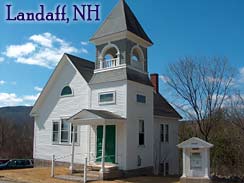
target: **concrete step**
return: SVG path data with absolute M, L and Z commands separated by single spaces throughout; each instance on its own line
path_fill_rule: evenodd
M 105 163 L 105 171 L 108 171 L 109 172 L 113 170 L 118 170 L 118 165 L 117 164 L 109 163 Z M 100 162 L 99 164 L 93 163 L 95 164 L 88 165 L 88 168 L 93 171 L 100 171 L 101 167 L 101 166 Z
M 87 171 L 87 177 L 92 178 L 99 178 L 99 172 L 97 171 Z M 82 177 L 83 177 L 84 173 L 82 172 L 80 173 L 76 173 L 72 174 L 73 176 Z

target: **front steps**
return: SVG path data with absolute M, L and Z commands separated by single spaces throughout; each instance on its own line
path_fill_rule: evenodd
M 100 172 L 101 166 L 100 162 L 99 164 L 94 163 L 87 166 L 87 181 L 104 180 L 106 180 L 118 178 L 122 177 L 123 175 L 122 171 L 117 168 L 119 167 L 115 164 L 109 163 L 105 163 L 105 172 L 103 173 Z M 83 181 L 84 172 L 84 168 L 82 167 L 81 169 L 77 169 L 73 171 L 74 172 L 69 175 L 62 175 L 56 176 L 54 177 L 60 179 L 64 180 L 78 182 Z

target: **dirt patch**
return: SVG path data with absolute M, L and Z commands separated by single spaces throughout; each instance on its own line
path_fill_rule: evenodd
M 71 183 L 71 181 L 65 181 L 53 178 L 50 177 L 50 168 L 32 168 L 34 169 L 29 169 L 9 170 L 4 170 L 0 171 L 0 177 L 2 176 L 7 179 L 13 181 L 15 181 L 21 183 Z M 154 177 L 150 177 L 145 176 L 141 177 L 137 177 L 125 179 L 116 180 L 112 181 L 94 181 L 91 183 L 153 183 L 179 183 L 179 179 L 178 178 L 174 178 Z M 69 172 L 67 168 L 60 167 L 56 167 L 55 170 L 55 175 L 64 175 L 69 173 L 67 172 Z

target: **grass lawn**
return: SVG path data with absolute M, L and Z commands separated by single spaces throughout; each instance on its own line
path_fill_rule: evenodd
M 0 170 L 0 183 L 1 181 L 1 177 L 5 180 L 10 180 L 14 182 L 14 181 L 22 183 L 69 183 L 69 181 L 65 181 L 56 179 L 50 177 L 50 168 L 32 168 L 34 169 L 29 169 L 9 170 Z M 153 183 L 179 183 L 179 179 L 175 178 L 152 177 L 147 177 L 146 176 L 142 177 L 137 177 L 125 179 L 116 180 L 112 181 L 95 181 L 91 183 Z M 55 171 L 55 175 L 64 175 L 68 173 L 68 169 L 66 168 L 60 167 L 56 167 Z

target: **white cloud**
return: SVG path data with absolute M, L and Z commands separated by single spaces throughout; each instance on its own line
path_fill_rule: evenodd
M 2 57 L 0 57 L 0 63 L 4 61 L 4 58 Z
M 242 67 L 239 72 L 240 72 L 240 81 L 239 79 L 240 83 L 244 83 L 244 67 Z
M 35 95 L 30 95 L 18 96 L 14 93 L 0 93 L 0 107 L 9 106 L 27 105 L 29 106 L 34 104 L 34 103 L 39 96 L 41 94 L 39 93 Z
M 34 101 L 39 97 L 40 93 L 39 93 L 35 95 L 27 95 L 23 97 L 23 100 L 26 101 Z
M 34 90 L 35 90 L 39 92 L 42 91 L 43 88 L 36 86 L 35 85 Z
M 56 38 L 57 37 L 52 36 L 50 33 L 43 33 L 45 34 L 33 35 L 32 35 L 29 39 L 43 46 L 48 47 L 52 47 L 52 40 Z
M 83 53 L 88 54 L 88 50 L 84 48 L 82 48 L 81 51 Z
M 12 93 L 0 93 L 0 107 L 7 106 L 13 106 L 21 104 L 23 101 L 24 100 L 16 96 L 16 94 Z
M 4 85 L 6 82 L 7 81 L 1 80 L 0 81 L 0 85 Z
M 81 41 L 81 45 L 85 46 L 89 44 L 89 42 Z
M 35 52 L 36 46 L 32 43 L 28 42 L 28 43 L 21 45 L 11 45 L 6 48 L 6 52 L 4 54 L 8 57 L 12 58 L 16 58 L 20 57 L 25 56 L 33 52 L 34 50 Z
M 165 83 L 169 82 L 170 80 L 167 76 L 161 75 L 159 77 L 160 81 L 161 80 Z
M 15 61 L 19 63 L 32 65 L 36 65 L 48 68 L 52 68 L 56 66 L 56 65 L 59 61 L 64 53 L 77 53 L 79 52 L 77 48 L 73 47 L 70 43 L 55 36 L 50 33 L 45 33 L 41 34 L 35 35 L 30 36 L 29 41 L 34 41 L 21 45 L 12 45 L 8 46 L 6 50 L 5 55 L 11 58 L 16 58 L 16 60 Z M 17 52 L 16 50 L 17 47 Z

